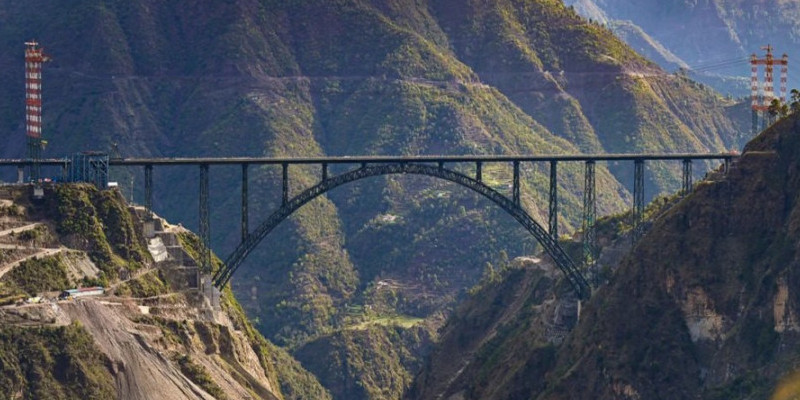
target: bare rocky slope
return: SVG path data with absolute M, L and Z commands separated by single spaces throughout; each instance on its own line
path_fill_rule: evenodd
M 456 313 L 424 373 L 419 376 L 407 398 L 480 399 L 521 398 L 552 399 L 722 399 L 791 398 L 798 394 L 794 376 L 797 365 L 799 295 L 794 289 L 798 276 L 800 164 L 796 150 L 800 144 L 800 116 L 794 115 L 779 122 L 752 141 L 727 175 L 720 173 L 696 186 L 696 191 L 658 217 L 646 235 L 614 269 L 608 283 L 599 289 L 581 309 L 580 320 L 562 343 L 549 342 L 538 332 L 548 327 L 547 313 L 539 310 L 532 292 L 536 286 L 525 282 L 541 273 L 534 268 L 511 271 L 503 281 L 487 287 Z M 497 317 L 510 309 L 519 295 L 531 305 L 516 310 L 510 320 Z M 461 370 L 447 363 L 453 354 L 462 354 Z M 548 287 L 543 298 L 558 299 Z
M 143 237 L 142 210 L 128 209 L 118 191 L 100 191 L 89 185 L 46 186 L 44 200 L 30 199 L 31 186 L 3 186 L 2 222 L 8 228 L 0 233 L 0 253 L 3 257 L 4 274 L 0 279 L 0 322 L 0 399 L 45 398 L 112 398 L 137 400 L 156 399 L 287 399 L 330 398 L 324 389 L 289 356 L 257 334 L 228 290 L 219 303 L 198 285 L 199 272 L 194 259 L 196 238 L 189 232 L 157 218 L 155 236 Z M 55 297 L 66 288 L 101 284 L 107 289 L 103 296 L 60 300 Z M 30 249 L 33 257 L 20 249 Z

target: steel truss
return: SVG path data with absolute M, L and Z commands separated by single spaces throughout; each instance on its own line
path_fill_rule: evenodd
M 214 276 L 214 284 L 219 288 L 224 287 L 248 255 L 270 232 L 295 211 L 310 201 L 332 189 L 351 182 L 370 177 L 393 174 L 414 174 L 431 176 L 450 181 L 471 189 L 492 201 L 513 217 L 536 238 L 563 273 L 579 297 L 583 299 L 590 297 L 591 289 L 587 280 L 556 240 L 523 209 L 518 203 L 477 180 L 458 172 L 441 167 L 425 164 L 400 162 L 402 163 L 369 165 L 363 164 L 360 168 L 323 180 L 316 185 L 287 200 L 249 235 L 226 259 L 224 264 Z M 284 194 L 288 185 L 284 178 Z

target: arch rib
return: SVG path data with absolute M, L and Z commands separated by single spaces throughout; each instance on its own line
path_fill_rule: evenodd
M 247 256 L 272 230 L 295 211 L 310 201 L 332 189 L 351 182 L 370 177 L 393 174 L 414 174 L 431 176 L 450 181 L 471 189 L 492 201 L 513 217 L 536 238 L 563 273 L 580 298 L 588 298 L 591 290 L 587 280 L 554 238 L 525 211 L 510 199 L 479 181 L 452 170 L 424 164 L 412 163 L 396 163 L 388 164 L 368 165 L 324 180 L 287 201 L 252 232 L 226 259 L 224 264 L 214 276 L 214 284 L 219 288 L 224 287 Z

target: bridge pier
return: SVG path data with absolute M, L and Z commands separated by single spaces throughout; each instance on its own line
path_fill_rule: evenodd
M 633 243 L 637 243 L 643 232 L 644 195 L 644 160 L 640 159 L 636 159 L 634 162 L 634 181 L 632 219 L 632 239 Z
M 241 202 L 242 200 L 241 209 L 241 229 L 242 241 L 244 241 L 249 233 L 248 222 L 249 224 L 248 195 L 248 164 L 241 164 L 242 174 L 242 185 Z
M 201 271 L 207 273 L 211 271 L 210 238 L 209 205 L 209 164 L 200 164 L 200 184 L 199 207 L 199 232 L 203 247 L 201 251 Z
M 520 161 L 513 161 L 513 175 L 512 194 L 512 198 L 515 205 L 520 206 Z
M 683 169 L 682 190 L 681 192 L 682 196 L 686 196 L 691 192 L 693 188 L 692 175 L 692 160 L 687 158 L 688 159 L 683 159 Z
M 596 202 L 595 179 L 595 160 L 590 160 L 585 162 L 585 176 L 583 214 L 584 212 L 583 227 L 583 250 L 584 266 L 591 280 L 597 285 L 598 276 L 597 278 L 596 264 L 598 256 L 597 249 L 595 224 L 596 220 Z
M 482 182 L 482 164 L 484 164 L 480 161 L 477 161 L 476 164 L 476 179 L 478 182 Z
M 145 209 L 146 219 L 151 220 L 153 217 L 153 184 L 152 180 L 153 170 L 153 164 L 146 164 L 144 169 L 145 191 L 144 197 L 145 195 L 144 203 Z
M 326 181 L 328 178 L 328 163 L 322 163 L 321 166 L 321 181 Z
M 555 160 L 550 160 L 550 174 L 549 197 L 549 225 L 548 227 L 549 233 L 554 239 L 558 239 L 558 200 L 557 177 L 557 166 L 558 162 Z
M 282 205 L 286 205 L 288 201 L 289 195 L 288 170 L 288 163 L 282 163 Z

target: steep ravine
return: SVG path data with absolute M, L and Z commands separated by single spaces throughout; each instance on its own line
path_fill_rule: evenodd
M 484 289 L 485 294 L 465 304 L 450 322 L 424 373 L 418 376 L 407 399 L 490 399 L 513 398 L 559 399 L 761 399 L 780 392 L 783 400 L 798 394 L 792 375 L 798 364 L 800 294 L 794 288 L 800 276 L 800 159 L 796 150 L 800 144 L 800 114 L 782 120 L 750 142 L 727 174 L 716 173 L 695 186 L 695 191 L 657 217 L 647 233 L 611 272 L 608 284 L 600 288 L 581 308 L 581 318 L 562 343 L 554 343 L 542 354 L 541 343 L 527 330 L 513 327 L 543 325 L 541 314 L 518 311 L 507 324 L 502 346 L 479 340 L 497 329 L 474 321 L 490 303 L 502 302 L 502 293 L 516 293 L 503 288 L 522 284 L 536 269 L 523 269 Z M 466 369 L 455 374 L 434 366 L 447 364 L 456 349 L 469 343 Z M 512 359 L 500 371 L 487 369 L 487 360 L 495 360 L 511 346 L 517 346 Z M 499 313 L 483 314 L 493 322 Z

